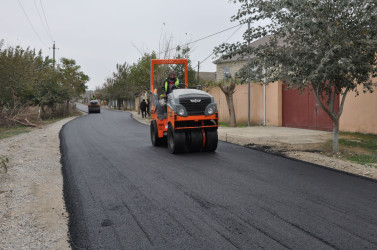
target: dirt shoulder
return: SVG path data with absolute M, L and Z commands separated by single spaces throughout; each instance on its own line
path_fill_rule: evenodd
M 225 141 L 258 150 L 270 153 L 311 163 L 325 167 L 377 180 L 377 168 L 363 165 L 351 162 L 342 158 L 340 154 L 334 154 L 328 153 L 329 149 L 324 150 L 327 146 L 328 141 L 332 139 L 333 134 L 329 132 L 281 127 L 260 127 L 238 128 L 227 128 L 219 128 L 219 139 Z
M 33 129 L 31 132 L 0 140 L 0 155 L 4 155 L 9 158 L 8 171 L 6 174 L 2 169 L 0 175 L 0 243 L 1 249 L 70 249 L 67 236 L 68 228 L 67 224 L 68 220 L 63 198 L 63 180 L 60 161 L 61 157 L 60 150 L 59 132 L 64 124 L 76 117 L 71 117 L 43 127 L 38 129 Z
M 301 129 L 278 127 L 250 127 L 238 128 L 222 127 L 218 129 L 219 140 L 224 141 L 262 151 L 315 164 L 325 167 L 353 174 L 377 180 L 377 168 L 350 162 L 341 158 L 341 155 L 324 153 L 323 150 L 324 146 L 332 137 L 332 133 L 320 131 Z M 151 120 L 150 118 L 142 118 L 141 115 L 134 111 L 130 111 L 134 119 L 144 124 L 149 125 Z

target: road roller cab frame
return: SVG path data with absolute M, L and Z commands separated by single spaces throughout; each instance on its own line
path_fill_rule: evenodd
M 216 104 L 213 97 L 204 91 L 193 89 L 188 89 L 188 80 L 187 59 L 151 59 L 151 101 L 152 121 L 150 125 L 150 133 L 152 144 L 158 146 L 167 143 L 170 152 L 174 154 L 177 153 L 199 151 L 215 151 L 218 143 L 218 136 L 217 132 L 218 126 L 218 113 Z M 180 84 L 180 88 L 174 89 L 168 94 L 166 98 L 160 98 L 154 86 L 154 71 L 155 65 L 160 65 L 163 64 L 183 64 L 185 71 L 185 80 L 184 84 Z

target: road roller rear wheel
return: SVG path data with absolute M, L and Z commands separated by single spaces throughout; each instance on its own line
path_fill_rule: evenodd
M 197 152 L 202 150 L 203 142 L 203 135 L 201 130 L 192 130 L 187 133 L 188 135 L 188 148 L 190 152 Z
M 205 132 L 206 136 L 205 151 L 213 152 L 214 151 L 217 149 L 218 141 L 218 136 L 217 129 L 207 129 Z
M 181 131 L 174 130 L 171 124 L 169 124 L 168 131 L 167 139 L 169 152 L 173 154 L 181 153 L 185 151 L 186 147 L 186 137 L 185 132 Z
M 160 138 L 158 137 L 158 133 L 157 124 L 155 120 L 153 120 L 150 125 L 150 131 L 151 141 L 153 146 L 159 146 L 164 144 L 164 138 Z

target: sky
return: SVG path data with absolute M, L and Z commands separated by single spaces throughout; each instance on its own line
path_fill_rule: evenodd
M 75 59 L 82 71 L 91 78 L 87 85 L 90 90 L 103 84 L 106 78 L 111 76 L 115 69 L 117 63 L 136 63 L 143 53 L 149 53 L 153 51 L 159 51 L 160 44 L 164 37 L 171 37 L 175 45 L 185 44 L 234 26 L 239 23 L 230 21 L 231 16 L 237 13 L 240 4 L 226 0 L 106 0 L 0 0 L 0 38 L 5 40 L 5 47 L 18 45 L 42 50 L 43 55 L 52 57 L 52 43 L 56 41 L 56 61 L 63 57 Z M 190 58 L 194 64 L 207 58 L 212 52 L 214 47 L 226 41 L 231 42 L 242 41 L 242 33 L 248 28 L 244 25 L 189 45 L 192 49 Z M 215 72 L 214 58 L 212 56 L 200 65 L 200 71 Z

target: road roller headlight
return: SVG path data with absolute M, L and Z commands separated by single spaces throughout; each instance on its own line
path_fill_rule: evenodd
M 217 105 L 216 103 L 212 103 L 210 104 L 206 107 L 205 114 L 207 116 L 213 115 L 213 114 L 217 112 Z
M 176 111 L 175 109 L 176 114 L 180 116 L 185 117 L 188 115 L 186 110 L 184 106 L 178 104 L 177 106 L 176 104 Z

